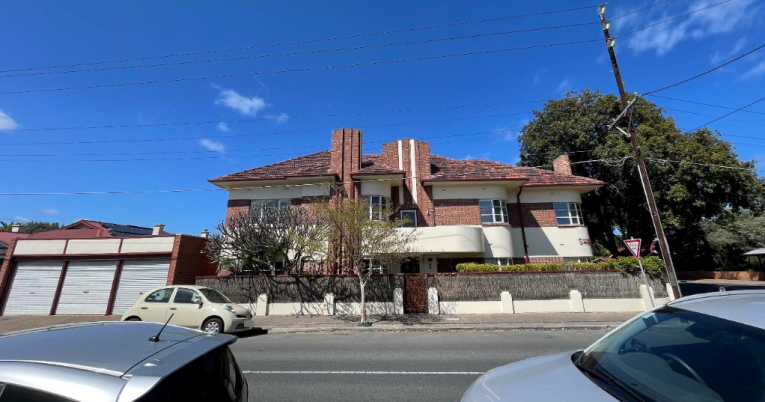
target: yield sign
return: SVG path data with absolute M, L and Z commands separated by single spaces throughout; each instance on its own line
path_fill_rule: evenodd
M 627 240 L 624 240 L 624 244 L 625 243 L 627 247 L 636 259 L 639 259 L 640 252 L 641 246 L 641 239 L 631 239 Z

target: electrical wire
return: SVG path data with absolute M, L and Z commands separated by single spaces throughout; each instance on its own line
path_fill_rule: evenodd
M 724 115 L 718 117 L 701 125 L 693 130 L 694 131 L 707 126 L 718 121 L 726 118 L 730 116 L 747 108 L 763 101 L 765 101 L 765 97 L 763 97 L 750 103 L 746 105 L 732 111 Z
M 0 79 L 6 78 L 51 75 L 91 72 L 98 72 L 118 70 L 175 66 L 245 60 L 278 57 L 284 57 L 359 50 L 374 49 L 421 44 L 434 43 L 458 40 L 473 39 L 532 32 L 581 27 L 586 26 L 599 25 L 599 22 L 585 22 L 581 23 L 532 28 L 458 36 L 407 41 L 346 47 L 289 52 L 284 53 L 240 56 L 225 58 L 196 60 L 138 65 L 121 66 L 59 71 L 50 71 L 16 74 L 0 75 Z
M 729 2 L 734 0 L 724 0 L 724 1 L 712 4 L 708 6 L 701 8 L 693 10 L 689 12 L 671 17 L 636 29 L 620 35 L 614 37 L 614 39 L 624 36 L 628 36 L 644 30 L 649 29 L 662 24 L 673 21 L 680 18 L 700 12 L 708 9 L 722 5 Z
M 717 108 L 731 110 L 737 110 L 733 107 L 725 106 L 703 102 L 694 101 L 677 98 L 673 97 L 670 97 L 659 95 L 652 94 L 647 96 L 649 96 L 657 98 L 675 101 L 692 104 Z M 746 110 L 742 110 L 742 112 L 748 113 L 752 114 L 765 115 L 765 112 L 754 111 Z
M 640 96 L 644 97 L 676 87 L 697 79 L 702 77 L 740 60 L 765 48 L 765 43 L 760 45 L 728 61 L 703 72 L 682 80 L 666 86 L 642 93 Z
M 507 48 L 436 55 L 386 60 L 319 66 L 255 72 L 226 74 L 198 77 L 192 77 L 168 79 L 127 82 L 108 84 L 98 84 L 82 86 L 47 88 L 20 90 L 2 91 L 0 95 L 9 95 L 56 92 L 109 88 L 119 88 L 123 87 L 173 83 L 201 81 L 242 77 L 302 72 L 320 71 L 370 66 L 396 64 L 409 62 L 435 60 L 480 55 L 494 54 L 507 52 L 576 45 L 588 43 L 602 42 L 602 39 L 592 39 L 553 43 Z
M 709 117 L 717 117 L 719 116 L 709 114 L 672 108 L 662 106 L 663 109 L 671 111 L 689 114 L 700 116 Z M 732 119 L 727 119 L 728 121 L 741 123 L 753 125 L 761 126 L 765 125 L 765 123 L 752 122 L 744 120 Z M 725 118 L 731 114 L 736 113 L 734 112 L 722 117 L 719 119 Z M 702 126 L 690 131 L 694 131 L 699 128 L 704 127 Z M 740 109 L 736 111 L 741 111 Z
M 663 159 L 657 158 L 644 157 L 644 159 L 649 161 L 666 164 L 674 163 L 675 164 L 685 164 L 699 166 L 718 168 L 732 170 L 736 170 L 757 171 L 757 168 L 745 168 L 732 166 L 722 165 L 708 164 L 692 162 L 684 161 Z
M 473 20 L 398 29 L 365 33 L 299 40 L 268 44 L 244 46 L 221 49 L 217 49 L 150 56 L 126 58 L 91 62 L 85 62 L 39 67 L 34 67 L 0 70 L 0 73 L 76 67 L 94 65 L 98 65 L 172 58 L 240 51 L 275 47 L 307 44 L 340 40 L 362 38 L 393 34 L 419 31 L 493 22 L 522 18 L 571 12 L 581 10 L 597 8 L 599 4 L 586 6 L 529 13 Z
M 0 146 L 26 146 L 49 145 L 75 145 L 92 144 L 115 143 L 134 143 L 195 140 L 210 139 L 235 138 L 270 136 L 276 136 L 324 132 L 331 131 L 331 128 L 324 128 L 320 129 L 303 130 L 236 134 L 175 137 L 153 138 L 137 139 L 115 140 L 93 140 L 50 142 L 30 142 L 0 143 Z M 510 113 L 472 116 L 457 118 L 398 123 L 391 123 L 359 126 L 354 128 L 364 129 L 373 128 L 394 127 L 435 123 L 440 123 L 471 120 L 498 117 L 513 116 L 526 113 Z

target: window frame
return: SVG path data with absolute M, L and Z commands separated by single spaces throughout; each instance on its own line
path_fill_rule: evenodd
M 195 295 L 197 300 L 203 301 L 202 297 L 199 293 L 192 289 L 186 288 L 177 288 L 172 299 L 172 303 L 175 304 L 197 304 L 199 303 L 194 303 L 195 297 L 194 298 Z M 182 301 L 178 301 L 176 300 L 181 291 L 187 291 L 192 293 L 192 296 L 191 301 L 187 302 Z
M 390 273 L 390 268 L 384 266 L 380 260 L 372 258 L 367 258 L 363 259 L 364 266 L 361 268 L 364 270 L 371 269 L 373 274 L 386 274 Z
M 509 224 L 509 216 L 506 199 L 479 199 L 479 212 L 481 224 Z M 484 217 L 491 217 L 491 221 L 485 221 Z M 488 208 L 490 208 L 490 212 L 486 212 L 482 209 Z M 488 206 L 480 204 L 487 203 L 491 204 Z
M 555 202 L 553 205 L 553 209 L 555 216 L 557 226 L 584 226 L 583 213 L 581 203 L 573 202 Z
M 412 209 L 407 209 L 405 210 L 401 210 L 400 213 L 399 217 L 402 223 L 401 227 L 415 228 L 418 226 L 417 211 L 418 210 Z M 403 223 L 404 221 L 404 216 L 402 216 L 406 213 L 411 213 L 415 216 L 414 217 L 413 221 L 409 224 L 408 225 Z
M 256 207 L 257 209 L 258 216 L 262 218 L 264 212 L 267 208 L 267 204 L 275 201 L 277 210 L 287 209 L 291 207 L 292 199 L 288 198 L 283 199 L 255 199 L 251 200 L 250 207 L 251 213 Z
M 150 293 L 144 297 L 143 302 L 148 303 L 165 303 L 170 304 L 172 298 L 173 300 L 174 298 L 176 288 L 170 287 L 163 287 L 165 288 L 158 289 Z M 169 289 L 170 291 L 170 296 L 165 301 L 149 300 L 147 299 L 150 297 L 154 294 L 162 290 L 167 290 Z
M 363 197 L 365 197 L 368 204 L 369 214 L 369 219 L 375 221 L 383 221 L 387 219 L 387 218 L 383 216 L 383 212 L 387 209 L 390 204 L 390 197 L 379 195 L 368 195 Z M 378 198 L 378 203 L 373 201 Z M 375 214 L 379 215 L 376 220 Z

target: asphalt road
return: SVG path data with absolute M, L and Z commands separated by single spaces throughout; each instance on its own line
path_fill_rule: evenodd
M 231 347 L 250 384 L 250 401 L 309 401 L 313 402 L 326 401 L 338 402 L 349 401 L 418 401 L 458 401 L 464 391 L 482 372 L 501 365 L 532 357 L 564 351 L 581 349 L 600 337 L 604 331 L 536 331 L 518 332 L 496 331 L 489 332 L 363 332 L 296 334 L 270 334 L 241 339 Z M 383 373 L 363 373 L 359 372 L 387 372 Z

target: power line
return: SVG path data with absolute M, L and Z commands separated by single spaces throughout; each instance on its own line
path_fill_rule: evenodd
M 128 128 L 143 128 L 173 126 L 182 126 L 203 125 L 223 123 L 234 123 L 260 121 L 272 121 L 276 119 L 271 117 L 258 118 L 215 120 L 189 121 L 183 122 L 175 122 L 123 124 L 114 124 L 83 126 L 50 127 L 28 128 L 21 128 L 13 131 L 49 131 L 72 130 L 107 129 Z M 317 119 L 324 118 L 365 116 L 369 115 L 411 113 L 416 112 L 446 110 L 515 105 L 544 102 L 547 100 L 541 99 L 537 100 L 527 100 L 511 102 L 501 102 L 478 104 L 455 105 L 451 106 L 418 108 L 389 110 L 317 115 L 289 116 L 291 120 Z
M 686 103 L 717 108 L 731 110 L 736 110 L 736 108 L 732 107 L 702 102 L 687 100 L 678 98 L 652 94 L 653 95 L 647 95 L 652 97 L 670 100 Z M 748 113 L 752 114 L 765 115 L 764 112 L 753 111 L 747 110 L 742 110 L 742 112 Z
M 575 45 L 589 43 L 600 42 L 599 39 L 554 43 L 508 48 L 437 55 L 387 60 L 310 67 L 243 73 L 237 73 L 198 77 L 192 77 L 169 79 L 128 82 L 109 84 L 99 84 L 83 86 L 50 88 L 8 91 L 0 92 L 0 95 L 58 92 L 77 90 L 83 90 L 105 88 L 112 88 L 172 83 L 200 81 L 264 75 L 271 75 L 289 73 L 319 71 L 381 65 L 395 64 L 408 62 L 434 60 L 469 56 L 494 54 L 506 52 Z
M 715 3 L 705 7 L 693 10 L 689 12 L 668 18 L 648 25 L 628 32 L 614 37 L 614 39 L 624 36 L 631 35 L 644 30 L 649 29 L 662 24 L 673 21 L 680 18 L 700 12 L 711 8 L 716 7 L 729 2 L 733 0 L 726 0 L 721 2 Z
M 663 159 L 657 158 L 653 158 L 645 157 L 645 159 L 651 161 L 659 163 L 667 164 L 671 163 L 678 164 L 685 164 L 698 166 L 718 168 L 732 170 L 736 170 L 757 171 L 757 168 L 746 168 L 734 166 L 720 165 L 699 163 L 686 161 L 674 160 Z
M 722 116 L 716 118 L 698 127 L 693 130 L 694 131 L 707 126 L 713 123 L 725 118 L 756 104 L 765 100 L 765 97 L 763 97 L 759 99 L 739 108 L 732 111 Z
M 234 138 L 291 135 L 332 131 L 327 128 L 318 129 L 290 131 L 282 131 L 238 134 L 173 137 L 136 139 L 116 140 L 93 140 L 73 141 L 51 142 L 30 142 L 0 143 L 1 146 L 55 145 L 75 145 L 92 144 L 115 143 L 133 143 L 194 140 L 211 139 Z M 525 111 L 520 113 L 511 113 L 471 116 L 458 118 L 420 121 L 412 122 L 379 124 L 359 126 L 357 128 L 361 129 L 404 126 L 413 125 L 436 123 L 452 122 L 487 118 L 513 116 L 527 113 Z
M 251 55 L 223 58 L 171 62 L 142 65 L 136 65 L 120 66 L 73 70 L 33 72 L 29 73 L 0 75 L 0 78 L 7 78 L 64 74 L 121 70 L 186 65 L 255 59 L 277 57 L 284 57 L 359 50 L 385 48 L 390 47 L 442 42 L 449 41 L 481 38 L 551 30 L 597 25 L 597 22 L 584 22 L 580 23 L 553 26 L 532 28 L 458 36 L 417 40 L 379 44 L 300 51 L 273 54 Z
M 39 70 L 46 69 L 65 68 L 116 63 L 151 60 L 190 56 L 231 52 L 285 46 L 298 45 L 339 40 L 371 37 L 376 36 L 419 31 L 493 22 L 522 18 L 563 13 L 595 8 L 599 5 L 590 5 L 579 7 L 545 11 L 473 20 L 398 29 L 347 35 L 340 35 L 331 37 L 307 39 L 268 44 L 255 45 L 179 53 L 98 61 L 94 62 L 85 62 L 39 67 L 34 67 L 0 70 L 0 73 Z
M 765 48 L 765 42 L 755 48 L 744 53 L 728 61 L 696 75 L 663 87 L 655 89 L 650 91 L 644 92 L 641 96 L 645 97 L 686 83 L 702 77 L 722 68 L 726 66 L 734 63 L 764 48 Z
M 718 117 L 714 115 L 703 113 L 672 108 L 666 107 L 662 107 L 663 109 L 671 111 L 689 114 L 700 116 L 709 117 Z M 748 124 L 761 126 L 765 125 L 765 123 L 752 122 L 743 120 L 733 119 L 728 119 L 728 121 L 743 123 Z M 732 113 L 720 118 L 721 119 L 726 117 L 733 113 Z M 697 127 L 696 129 L 689 131 L 694 131 L 701 127 Z M 737 110 L 740 111 L 742 110 Z

